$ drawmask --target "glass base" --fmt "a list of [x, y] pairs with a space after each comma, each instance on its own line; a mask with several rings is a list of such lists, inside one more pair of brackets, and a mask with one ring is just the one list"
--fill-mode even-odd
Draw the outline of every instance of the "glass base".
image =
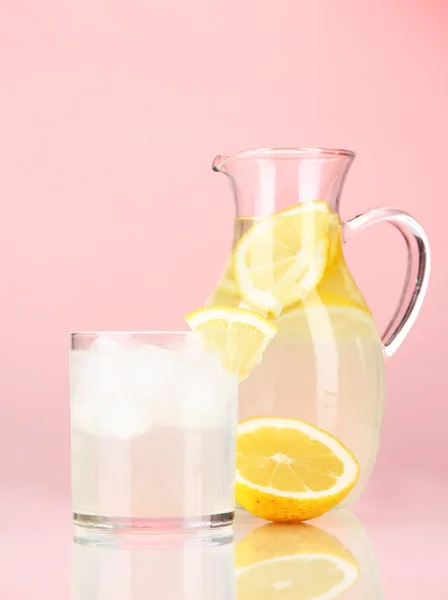
[[95, 515], [89, 515], [73, 513], [73, 517], [75, 526], [80, 527], [97, 530], [106, 531], [106, 530], [126, 533], [140, 532], [145, 533], [177, 533], [188, 532], [211, 529], [228, 526], [234, 522], [235, 512], [231, 512], [200, 516], [190, 517], [165, 518], [106, 517]]

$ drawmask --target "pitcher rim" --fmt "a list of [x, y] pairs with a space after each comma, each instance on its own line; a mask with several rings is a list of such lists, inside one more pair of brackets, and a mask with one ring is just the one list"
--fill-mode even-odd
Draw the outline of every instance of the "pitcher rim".
[[[356, 156], [355, 152], [347, 149], [337, 148], [313, 147], [304, 147], [287, 146], [283, 147], [262, 147], [249, 149], [227, 156], [218, 155], [213, 162], [213, 169], [218, 172], [224, 164], [233, 159], [240, 158], [266, 158], [274, 154], [289, 154], [292, 156], [277, 156], [278, 159], [286, 159], [300, 155], [312, 157], [345, 157], [353, 160]], [[265, 156], [255, 156], [262, 153]]]

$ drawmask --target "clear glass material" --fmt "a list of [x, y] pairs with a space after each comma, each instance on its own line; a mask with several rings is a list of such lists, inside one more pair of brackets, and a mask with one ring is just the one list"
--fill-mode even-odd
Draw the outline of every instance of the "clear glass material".
[[[271, 148], [245, 151], [229, 157], [217, 156], [212, 168], [229, 176], [236, 206], [233, 252], [222, 276], [208, 300], [208, 304], [251, 308], [277, 323], [279, 331], [264, 353], [263, 361], [239, 387], [239, 418], [269, 415], [303, 419], [333, 434], [351, 450], [360, 463], [361, 475], [347, 502], [353, 501], [363, 490], [370, 476], [378, 452], [384, 404], [384, 355], [391, 356], [403, 341], [419, 311], [428, 285], [430, 258], [428, 241], [420, 224], [409, 215], [395, 208], [374, 209], [343, 224], [339, 217], [339, 208], [344, 181], [355, 156], [352, 151], [312, 148]], [[328, 208], [327, 214], [308, 208], [300, 222], [300, 234], [314, 250], [301, 253], [303, 272], [314, 273], [315, 282], [294, 303], [284, 306], [277, 313], [261, 309], [255, 298], [243, 293], [241, 269], [236, 259], [245, 234], [277, 213], [279, 218], [288, 216], [287, 209], [322, 200]], [[364, 228], [382, 221], [390, 222], [403, 234], [408, 250], [408, 266], [402, 295], [399, 304], [383, 336], [379, 334], [368, 306], [349, 271], [343, 252], [343, 243]], [[253, 264], [275, 264], [275, 234], [265, 235], [265, 244], [256, 246], [257, 255], [251, 258]], [[325, 268], [316, 276], [318, 260], [324, 261]], [[252, 276], [261, 280], [256, 265]]]
[[223, 528], [219, 531], [230, 530], [224, 535], [215, 531], [207, 534], [150, 536], [103, 535], [93, 537], [82, 532], [75, 534], [72, 557], [72, 600], [140, 600], [149, 599], [172, 600], [235, 600], [235, 579], [233, 535], [230, 528]]
[[254, 519], [237, 518], [233, 528], [222, 528], [205, 534], [152, 536], [94, 534], [86, 530], [76, 532], [72, 548], [72, 600], [313, 600], [384, 600], [377, 558], [363, 526], [349, 511], [339, 509], [319, 519], [318, 525], [269, 523]]
[[71, 470], [74, 523], [87, 527], [116, 529], [185, 530], [226, 525], [233, 521], [234, 511], [235, 446], [238, 389], [237, 378], [224, 368], [221, 354], [210, 349], [224, 346], [217, 342], [218, 334], [209, 335], [190, 332], [94, 332], [72, 334], [70, 359], [71, 431]]

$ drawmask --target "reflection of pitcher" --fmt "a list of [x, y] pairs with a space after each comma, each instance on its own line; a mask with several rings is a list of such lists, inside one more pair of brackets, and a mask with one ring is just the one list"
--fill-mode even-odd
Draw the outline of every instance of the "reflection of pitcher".
[[250, 522], [236, 522], [235, 533], [236, 600], [306, 600], [327, 600], [339, 598], [343, 600], [383, 600], [383, 594], [377, 559], [364, 528], [354, 515], [342, 509], [337, 509], [316, 522], [318, 526], [306, 524], [289, 524]]
[[[279, 331], [265, 353], [262, 362], [240, 386], [240, 418], [269, 415], [304, 419], [335, 435], [356, 455], [361, 467], [361, 475], [351, 499], [361, 493], [371, 473], [378, 451], [384, 400], [383, 353], [390, 357], [402, 342], [419, 312], [427, 286], [429, 273], [429, 247], [424, 231], [412, 217], [396, 209], [374, 209], [342, 224], [338, 215], [342, 186], [355, 154], [344, 150], [298, 149], [281, 148], [245, 151], [230, 157], [216, 157], [213, 169], [229, 176], [235, 198], [237, 213], [234, 232], [234, 250], [220, 282], [209, 299], [208, 305], [242, 306], [254, 310], [277, 323]], [[406, 280], [400, 303], [384, 335], [380, 338], [368, 307], [350, 273], [344, 258], [342, 244], [360, 230], [383, 221], [391, 222], [403, 235], [408, 248], [408, 266]]]

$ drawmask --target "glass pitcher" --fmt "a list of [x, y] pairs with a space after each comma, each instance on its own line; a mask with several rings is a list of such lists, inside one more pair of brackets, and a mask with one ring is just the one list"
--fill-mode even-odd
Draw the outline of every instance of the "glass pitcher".
[[[372, 209], [342, 224], [338, 214], [343, 183], [356, 154], [347, 150], [311, 148], [274, 148], [244, 151], [229, 157], [217, 156], [212, 169], [229, 177], [236, 204], [233, 249], [229, 262], [206, 304], [249, 308], [275, 322], [279, 329], [263, 356], [263, 360], [240, 385], [239, 419], [257, 416], [282, 416], [303, 419], [334, 435], [352, 451], [360, 465], [360, 479], [347, 500], [351, 503], [362, 493], [370, 476], [378, 453], [384, 404], [384, 358], [393, 355], [408, 333], [421, 307], [428, 283], [430, 259], [427, 237], [419, 223], [409, 215], [395, 208]], [[383, 336], [379, 334], [368, 306], [349, 271], [343, 252], [343, 244], [364, 228], [384, 221], [390, 222], [403, 234], [408, 250], [408, 262], [405, 283], [399, 304]], [[288, 244], [296, 249], [299, 242], [300, 250], [293, 259], [300, 268], [289, 281], [291, 258], [288, 254]], [[253, 227], [258, 227], [255, 244], [244, 255], [243, 248]]]

